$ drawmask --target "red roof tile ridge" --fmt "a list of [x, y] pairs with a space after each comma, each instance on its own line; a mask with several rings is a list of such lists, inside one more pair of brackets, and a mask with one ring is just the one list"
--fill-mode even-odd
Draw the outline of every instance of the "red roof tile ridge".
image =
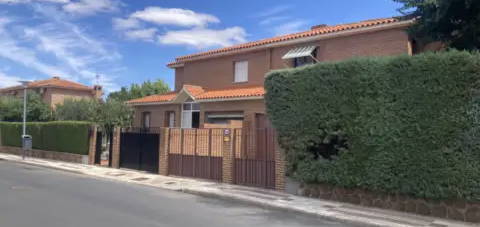
[[254, 47], [263, 45], [285, 41], [295, 39], [312, 36], [354, 29], [373, 26], [383, 24], [398, 22], [401, 20], [399, 19], [391, 17], [389, 18], [381, 18], [373, 19], [350, 23], [334, 25], [316, 28], [306, 31], [283, 35], [264, 39], [240, 44], [222, 48], [201, 52], [178, 57], [176, 58], [174, 62], [169, 63], [168, 65], [174, 65], [197, 57], [213, 55], [215, 54], [228, 52], [236, 50]]

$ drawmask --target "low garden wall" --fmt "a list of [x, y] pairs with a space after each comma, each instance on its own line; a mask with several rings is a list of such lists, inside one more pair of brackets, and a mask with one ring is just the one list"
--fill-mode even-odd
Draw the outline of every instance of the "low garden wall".
[[[76, 163], [88, 164], [88, 155], [82, 155], [69, 153], [50, 151], [40, 150], [34, 149], [30, 151], [27, 151], [25, 153], [27, 157], [39, 158], [46, 159], [62, 161]], [[0, 153], [4, 153], [16, 155], [22, 156], [23, 152], [22, 148], [18, 147], [0, 146]]]
[[[87, 122], [63, 121], [56, 121], [52, 122], [27, 122], [27, 135], [32, 135], [33, 149], [53, 151], [76, 154], [83, 155], [88, 155], [89, 152], [91, 123]], [[18, 123], [0, 122], [0, 141], [2, 146], [21, 147], [22, 145], [21, 137], [22, 133], [22, 123]]]
[[[27, 122], [27, 134], [32, 136], [32, 150], [25, 152], [27, 156], [31, 157], [87, 164], [89, 163], [89, 155], [92, 149], [95, 149], [95, 141], [91, 141], [96, 137], [95, 132], [89, 122], [59, 121], [55, 122]], [[18, 155], [23, 155], [21, 138], [22, 132], [22, 123], [0, 122], [0, 152]], [[91, 161], [95, 157], [90, 157]]]
[[474, 222], [480, 222], [480, 202], [470, 202], [462, 200], [430, 200], [422, 199], [396, 194], [378, 193], [360, 189], [350, 189], [321, 184], [313, 184], [309, 185], [303, 184], [299, 190], [298, 194], [304, 196], [328, 200], [331, 200], [359, 205], [394, 210], [422, 215], [426, 215], [463, 221]]

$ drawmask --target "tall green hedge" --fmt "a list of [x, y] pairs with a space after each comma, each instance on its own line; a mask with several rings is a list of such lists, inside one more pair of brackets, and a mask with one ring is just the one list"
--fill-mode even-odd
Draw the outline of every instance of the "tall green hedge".
[[[91, 123], [87, 122], [59, 121], [54, 122], [31, 122], [27, 123], [27, 134], [32, 136], [33, 144], [33, 149], [48, 150], [53, 151], [86, 155], [88, 154], [89, 146], [89, 130]], [[14, 123], [0, 122], [0, 132], [2, 144], [6, 146], [10, 146], [21, 147], [22, 123]]]
[[286, 153], [290, 174], [303, 182], [312, 183], [327, 183], [350, 188], [361, 188], [384, 192], [405, 194], [434, 199], [459, 198], [480, 201], [480, 54], [452, 51], [442, 53], [429, 53], [420, 55], [379, 58], [361, 58], [335, 63], [322, 63], [302, 68], [270, 72], [266, 80], [266, 100], [268, 113], [279, 134], [279, 140]]

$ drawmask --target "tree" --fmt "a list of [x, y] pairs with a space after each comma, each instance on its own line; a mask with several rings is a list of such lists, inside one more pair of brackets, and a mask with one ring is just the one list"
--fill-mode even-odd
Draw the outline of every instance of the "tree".
[[156, 94], [161, 94], [170, 91], [169, 86], [165, 82], [161, 80], [157, 80], [156, 82], [147, 81], [140, 85], [136, 84], [131, 84], [130, 88], [122, 87], [120, 91], [110, 93], [107, 99], [113, 99], [118, 101], [122, 101], [124, 102], [129, 100], [143, 97]]
[[70, 99], [66, 99], [63, 104], [57, 104], [55, 111], [55, 119], [61, 121], [94, 121], [97, 111], [99, 104], [97, 100], [84, 99], [76, 100]]
[[[27, 94], [27, 121], [48, 121], [52, 119], [52, 113], [51, 109], [48, 105], [44, 103], [42, 99], [38, 93], [29, 91]], [[0, 121], [4, 121], [17, 122], [23, 121], [23, 98], [14, 97], [10, 96], [0, 97]]]
[[124, 102], [113, 99], [110, 99], [105, 102], [97, 106], [96, 113], [94, 117], [94, 121], [107, 133], [113, 132], [113, 127], [127, 127], [131, 126], [133, 119], [133, 109], [129, 106], [124, 103]]
[[417, 19], [415, 25], [411, 27], [410, 32], [413, 36], [423, 42], [430, 41], [441, 41], [450, 47], [462, 50], [476, 50], [480, 49], [480, 1], [476, 0], [395, 0], [393, 1], [405, 4], [399, 11], [405, 15]]

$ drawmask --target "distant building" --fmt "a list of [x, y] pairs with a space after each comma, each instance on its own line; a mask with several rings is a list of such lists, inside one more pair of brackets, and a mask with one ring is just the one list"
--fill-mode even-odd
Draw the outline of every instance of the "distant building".
[[[46, 80], [40, 80], [29, 83], [28, 88], [29, 91], [34, 91], [41, 95], [44, 102], [53, 108], [58, 104], [63, 104], [64, 100], [69, 99], [77, 100], [84, 99], [100, 99], [103, 94], [102, 87], [97, 85], [92, 87], [87, 86], [82, 84], [62, 79], [58, 77], [53, 77]], [[0, 96], [8, 96], [23, 97], [23, 86], [15, 86], [11, 87], [0, 89]]]

